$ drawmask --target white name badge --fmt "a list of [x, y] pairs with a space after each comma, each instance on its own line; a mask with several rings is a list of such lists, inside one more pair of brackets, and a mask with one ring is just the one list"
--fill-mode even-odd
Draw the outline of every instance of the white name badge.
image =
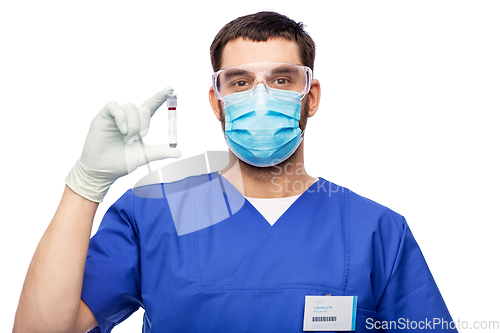
[[305, 305], [303, 329], [305, 331], [354, 331], [355, 329], [357, 305], [357, 296], [306, 296], [305, 301]]

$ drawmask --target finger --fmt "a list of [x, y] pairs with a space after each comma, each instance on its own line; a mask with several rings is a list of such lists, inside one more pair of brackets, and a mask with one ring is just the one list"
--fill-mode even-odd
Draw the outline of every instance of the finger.
[[127, 122], [128, 130], [127, 134], [124, 138], [124, 141], [129, 144], [139, 139], [140, 123], [140, 119], [138, 111], [136, 106], [132, 103], [129, 103], [121, 106], [121, 108], [125, 111], [127, 118]]
[[143, 107], [147, 107], [150, 111], [152, 116], [156, 111], [165, 101], [168, 95], [170, 95], [174, 92], [172, 87], [166, 87], [166, 88], [158, 92], [150, 98], [144, 102], [141, 106]]
[[158, 145], [152, 146], [148, 145], [144, 145], [144, 146], [149, 162], [162, 159], [170, 157], [171, 158], [177, 158], [181, 156], [181, 152], [180, 150], [176, 148], [172, 148], [166, 145]]
[[151, 113], [150, 114], [150, 110], [146, 107], [139, 107], [138, 112], [140, 120], [140, 137], [142, 138], [146, 136], [149, 130]]
[[126, 135], [128, 131], [127, 121], [127, 117], [126, 113], [116, 102], [112, 101], [105, 106], [101, 112], [101, 116], [108, 118], [113, 118], [117, 127], [123, 135]]

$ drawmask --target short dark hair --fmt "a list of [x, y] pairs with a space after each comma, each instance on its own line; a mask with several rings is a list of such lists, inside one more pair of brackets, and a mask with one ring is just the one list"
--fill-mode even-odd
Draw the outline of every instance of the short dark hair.
[[222, 54], [224, 48], [229, 41], [236, 39], [240, 37], [254, 41], [266, 41], [270, 38], [283, 38], [297, 43], [299, 48], [301, 62], [312, 69], [314, 69], [315, 50], [315, 43], [306, 31], [305, 33], [303, 22], [298, 23], [287, 17], [278, 13], [265, 11], [240, 17], [230, 22], [223, 27], [216, 36], [211, 44], [210, 51], [211, 61], [214, 72], [221, 70]]

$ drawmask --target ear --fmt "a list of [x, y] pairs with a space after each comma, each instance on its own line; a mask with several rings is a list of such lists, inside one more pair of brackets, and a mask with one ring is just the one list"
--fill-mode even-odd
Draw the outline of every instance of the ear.
[[220, 121], [220, 111], [219, 107], [220, 103], [215, 94], [213, 87], [210, 87], [209, 92], [209, 101], [213, 111], [217, 119]]
[[309, 112], [308, 117], [312, 117], [315, 114], [319, 107], [321, 95], [321, 89], [319, 81], [317, 79], [313, 79], [311, 83], [311, 87], [309, 93]]

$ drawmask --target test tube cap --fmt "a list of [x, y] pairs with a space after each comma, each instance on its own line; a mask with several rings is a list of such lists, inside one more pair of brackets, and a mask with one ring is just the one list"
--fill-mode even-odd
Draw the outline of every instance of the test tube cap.
[[177, 107], [177, 96], [174, 94], [172, 94], [167, 96], [167, 107]]

